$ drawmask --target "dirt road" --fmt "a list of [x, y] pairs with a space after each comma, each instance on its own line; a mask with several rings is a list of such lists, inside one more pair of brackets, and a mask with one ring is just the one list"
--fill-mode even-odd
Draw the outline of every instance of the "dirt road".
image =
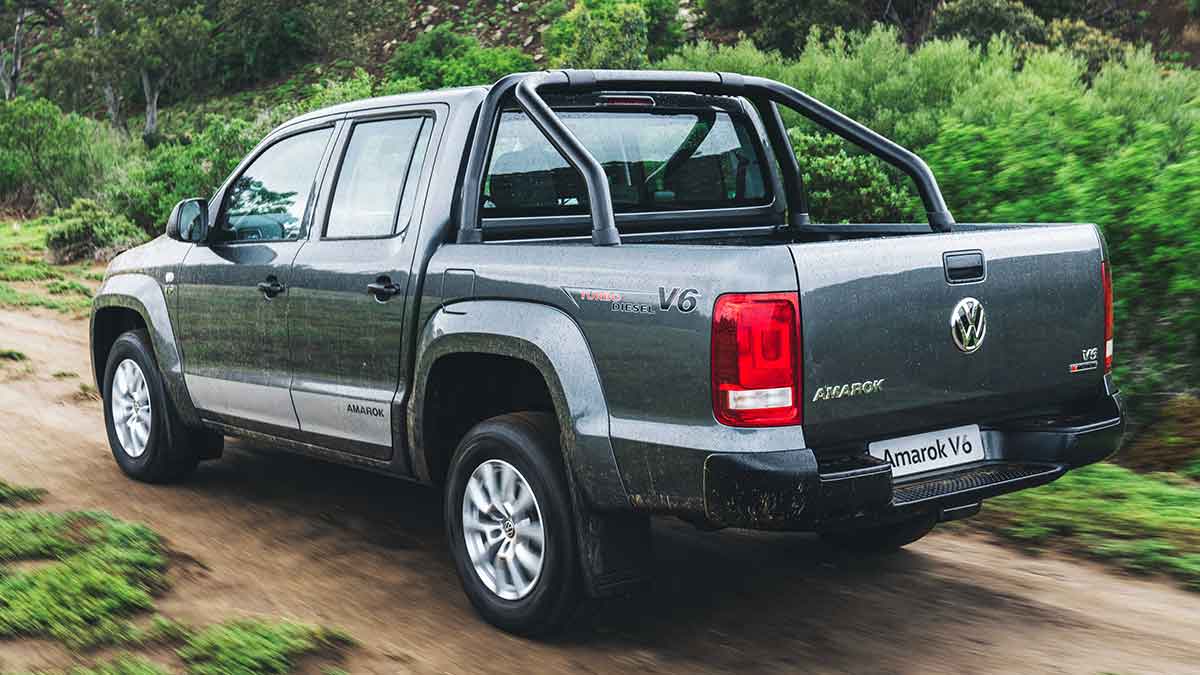
[[[100, 509], [153, 526], [179, 554], [173, 568], [174, 589], [158, 603], [164, 615], [201, 623], [255, 614], [344, 627], [363, 643], [345, 666], [351, 673], [600, 672], [737, 672], [962, 673], [967, 672], [1200, 673], [1200, 597], [1162, 582], [1125, 578], [1092, 565], [1055, 557], [1031, 558], [972, 534], [935, 534], [902, 553], [882, 560], [856, 560], [836, 555], [810, 536], [737, 532], [702, 533], [675, 522], [656, 523], [657, 582], [650, 597], [605, 605], [586, 626], [553, 643], [535, 643], [496, 632], [475, 617], [460, 590], [445, 549], [438, 497], [434, 490], [231, 441], [224, 460], [203, 466], [192, 481], [177, 487], [152, 487], [125, 480], [109, 456], [98, 402], [76, 400], [74, 393], [88, 378], [87, 322], [0, 310], [0, 347], [23, 350], [32, 361], [0, 368], [0, 478], [50, 489], [47, 509]], [[0, 642], [0, 671], [63, 666], [72, 658], [52, 643]], [[57, 370], [77, 373], [81, 379], [52, 377]]]

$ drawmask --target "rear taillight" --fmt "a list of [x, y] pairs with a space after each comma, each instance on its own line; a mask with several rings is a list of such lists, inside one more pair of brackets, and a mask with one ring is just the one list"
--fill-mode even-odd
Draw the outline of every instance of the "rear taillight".
[[712, 340], [712, 385], [714, 414], [718, 421], [729, 426], [758, 427], [798, 424], [802, 422], [800, 365], [799, 301], [797, 292], [785, 293], [725, 294], [717, 298], [714, 310]]
[[1113, 295], [1111, 270], [1108, 264], [1102, 261], [1101, 266], [1102, 283], [1103, 285], [1105, 321], [1104, 326], [1104, 357], [1105, 373], [1111, 372], [1113, 367], [1114, 341], [1114, 328]]

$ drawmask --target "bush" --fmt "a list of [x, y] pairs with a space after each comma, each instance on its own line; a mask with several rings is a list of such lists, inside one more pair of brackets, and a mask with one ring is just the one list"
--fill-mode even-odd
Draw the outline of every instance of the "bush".
[[682, 43], [682, 27], [678, 19], [678, 3], [673, 0], [579, 0], [571, 10], [556, 20], [542, 36], [552, 65], [585, 68], [643, 68], [648, 61], [664, 58], [675, 51]]
[[5, 191], [0, 201], [9, 202], [35, 198], [59, 208], [69, 205], [75, 198], [90, 195], [102, 181], [106, 160], [116, 160], [108, 154], [114, 146], [111, 135], [100, 125], [78, 115], [65, 113], [49, 100], [19, 98], [12, 101], [0, 103], [0, 188]]
[[1056, 19], [1049, 24], [1046, 43], [1053, 48], [1061, 48], [1082, 59], [1087, 63], [1089, 73], [1094, 74], [1104, 63], [1120, 58], [1128, 47], [1123, 41], [1101, 30], [1090, 26], [1081, 20]]
[[805, 48], [814, 28], [835, 26], [847, 30], [867, 30], [871, 25], [873, 17], [863, 3], [849, 0], [825, 0], [821, 2], [798, 3], [793, 0], [752, 0], [753, 10], [758, 28], [754, 33], [755, 42], [764, 49], [776, 49], [789, 56], [797, 55]]
[[518, 49], [506, 47], [482, 47], [476, 39], [461, 32], [452, 24], [444, 23], [418, 36], [415, 40], [398, 46], [387, 65], [387, 72], [392, 80], [420, 82], [420, 87], [430, 89], [451, 86], [489, 84], [510, 73], [534, 70], [534, 61]]
[[181, 142], [163, 143], [143, 155], [131, 159], [125, 173], [107, 191], [107, 201], [113, 208], [150, 234], [160, 233], [172, 208], [181, 199], [195, 197], [209, 197], [233, 169], [266, 133], [269, 122], [257, 124], [246, 120], [210, 115], [205, 118], [203, 130], [194, 136]]
[[573, 9], [557, 21], [545, 33], [545, 41], [551, 64], [557, 67], [631, 69], [643, 68], [647, 63], [648, 39], [648, 19], [645, 11], [638, 4], [601, 2], [593, 3], [579, 2]]
[[144, 242], [148, 238], [144, 233], [124, 217], [105, 210], [91, 200], [79, 199], [67, 208], [58, 210], [35, 223], [49, 226], [46, 236], [47, 254], [53, 264], [62, 264], [98, 257], [109, 258], [123, 250]]
[[810, 203], [810, 213], [814, 222], [905, 222], [913, 220], [921, 213], [920, 201], [909, 187], [891, 174], [884, 164], [872, 156], [849, 152], [842, 139], [826, 134], [809, 133], [793, 128], [789, 134], [800, 165]]
[[1021, 2], [1014, 0], [951, 0], [934, 13], [932, 24], [932, 34], [936, 37], [946, 38], [960, 36], [967, 38], [973, 46], [986, 46], [993, 36], [1003, 33], [1016, 45], [1021, 46], [1028, 44], [1045, 44], [1047, 37], [1047, 28], [1045, 22]]

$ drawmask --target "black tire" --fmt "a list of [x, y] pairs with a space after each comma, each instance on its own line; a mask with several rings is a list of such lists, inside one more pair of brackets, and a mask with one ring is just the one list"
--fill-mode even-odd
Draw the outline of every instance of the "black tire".
[[[506, 631], [527, 636], [543, 636], [563, 630], [569, 623], [581, 601], [581, 571], [576, 542], [572, 504], [562, 461], [557, 425], [552, 416], [542, 413], [513, 413], [492, 418], [476, 425], [462, 438], [448, 469], [444, 507], [449, 546], [466, 595], [474, 607], [485, 620]], [[489, 460], [500, 460], [513, 466], [533, 491], [544, 532], [543, 558], [540, 575], [526, 596], [512, 600], [504, 599], [485, 584], [471, 560], [464, 535], [463, 498], [470, 478], [477, 468]]]
[[895, 523], [850, 530], [822, 532], [821, 538], [835, 548], [858, 554], [874, 555], [891, 553], [919, 540], [931, 532], [938, 522], [938, 514], [934, 512]]
[[[139, 481], [151, 483], [165, 483], [180, 480], [192, 472], [201, 458], [202, 452], [206, 456], [219, 456], [223, 437], [210, 431], [188, 429], [180, 420], [166, 392], [152, 349], [148, 334], [143, 329], [125, 332], [116, 339], [108, 354], [102, 391], [105, 423], [111, 450], [118, 465], [127, 476]], [[126, 360], [132, 360], [138, 367], [145, 381], [150, 404], [149, 427], [143, 452], [136, 456], [125, 450], [116, 428], [113, 409], [114, 381], [117, 368]]]

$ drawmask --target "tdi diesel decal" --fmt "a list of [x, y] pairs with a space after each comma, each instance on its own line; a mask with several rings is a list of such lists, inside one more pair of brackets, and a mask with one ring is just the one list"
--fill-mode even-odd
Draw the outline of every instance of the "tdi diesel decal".
[[660, 287], [657, 294], [639, 291], [563, 287], [564, 291], [579, 308], [602, 308], [615, 313], [645, 315], [650, 315], [676, 310], [682, 313], [688, 313], [694, 311], [698, 305], [699, 293], [698, 289], [673, 287]]

